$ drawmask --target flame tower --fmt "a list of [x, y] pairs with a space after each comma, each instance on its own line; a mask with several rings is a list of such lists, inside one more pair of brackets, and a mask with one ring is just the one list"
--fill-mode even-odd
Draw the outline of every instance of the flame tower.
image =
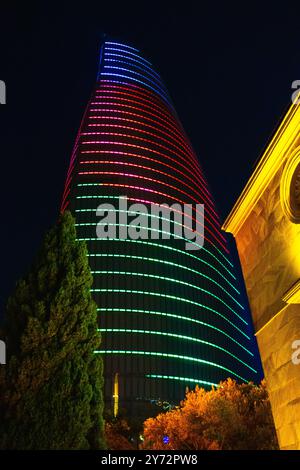
[[[105, 390], [106, 401], [111, 403], [116, 373], [118, 375], [120, 404], [131, 410], [136, 399], [164, 399], [175, 402], [183, 398], [186, 386], [193, 387], [198, 384], [207, 388], [230, 376], [240, 381], [255, 380], [256, 374], [251, 329], [247, 312], [241, 302], [233, 266], [212, 197], [195, 153], [184, 131], [162, 80], [149, 61], [134, 47], [114, 41], [105, 41], [101, 47], [99, 70], [96, 85], [86, 109], [75, 144], [66, 181], [61, 210], [69, 209], [75, 214], [78, 239], [87, 241], [90, 264], [94, 279], [93, 294], [98, 307], [99, 327], [102, 337], [101, 350], [94, 353], [102, 355], [104, 360]], [[129, 204], [204, 204], [205, 212], [204, 247], [198, 250], [186, 251], [183, 239], [143, 239], [98, 238], [96, 234], [96, 208], [102, 203], [117, 204], [119, 196], [127, 196]], [[160, 225], [159, 234], [166, 234]], [[119, 218], [115, 225], [121, 225]]]

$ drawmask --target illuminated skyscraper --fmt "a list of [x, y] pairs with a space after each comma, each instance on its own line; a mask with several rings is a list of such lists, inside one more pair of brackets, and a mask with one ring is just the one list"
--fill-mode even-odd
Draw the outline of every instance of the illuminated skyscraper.
[[[198, 384], [207, 388], [230, 376], [241, 381], [254, 380], [256, 375], [248, 315], [242, 304], [225, 238], [220, 229], [220, 221], [196, 155], [181, 125], [164, 84], [152, 65], [136, 48], [113, 41], [106, 41], [102, 46], [96, 87], [87, 106], [73, 151], [61, 209], [70, 208], [76, 218], [78, 238], [87, 242], [90, 266], [94, 277], [93, 294], [98, 306], [99, 326], [102, 336], [101, 350], [96, 352], [103, 356], [104, 364], [106, 400], [111, 402], [116, 374], [118, 379], [120, 405], [130, 408], [136, 398], [178, 400], [183, 398], [186, 386], [193, 387]], [[204, 204], [205, 212], [204, 247], [187, 251], [184, 239], [163, 239], [176, 224], [176, 217], [167, 231], [161, 219], [157, 238], [121, 239], [117, 236], [113, 239], [98, 238], [96, 232], [97, 221], [96, 209], [100, 203], [108, 203], [118, 207], [119, 196], [127, 196], [128, 204], [142, 203], [146, 206], [162, 204]], [[121, 222], [126, 214], [131, 221], [133, 214], [129, 209], [125, 215], [120, 208], [116, 225], [124, 228], [129, 222]], [[191, 218], [197, 216], [195, 208]]]

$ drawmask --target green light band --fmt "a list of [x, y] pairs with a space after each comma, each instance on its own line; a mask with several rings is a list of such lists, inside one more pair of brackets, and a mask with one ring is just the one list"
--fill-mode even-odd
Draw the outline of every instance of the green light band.
[[[233, 265], [231, 261], [217, 248], [213, 242], [210, 242], [211, 244], [216, 250], [226, 261], [232, 268], [233, 266]], [[77, 184], [78, 187], [95, 186], [101, 186], [101, 183], [81, 183]]]
[[135, 294], [148, 295], [155, 296], [187, 303], [203, 308], [214, 313], [222, 318], [237, 330], [244, 336], [248, 339], [250, 339], [249, 336], [227, 318], [217, 311], [208, 306], [202, 304], [191, 300], [190, 299], [182, 298], [175, 296], [167, 294], [162, 294], [155, 292], [145, 291], [126, 289], [102, 289], [94, 288], [90, 290], [92, 292], [115, 293]]
[[139, 309], [121, 308], [97, 308], [97, 311], [106, 312], [116, 312], [137, 313], [148, 314], [168, 317], [191, 322], [213, 329], [224, 335], [244, 350], [250, 355], [253, 356], [255, 355], [236, 340], [224, 331], [215, 326], [194, 318], [184, 316], [165, 312], [148, 310]]
[[[221, 276], [239, 295], [240, 293], [230, 281], [228, 281], [226, 277], [215, 267], [204, 260], [192, 254], [185, 250], [181, 250], [167, 245], [163, 245], [156, 243], [151, 242], [142, 240], [136, 240], [128, 239], [122, 240], [118, 238], [112, 238], [114, 239], [109, 239], [110, 241], [135, 243], [139, 243], [160, 248], [165, 249], [179, 253], [190, 257], [208, 266], [217, 272]], [[107, 240], [107, 238], [78, 238], [79, 241], [94, 241], [101, 240], [99, 241]], [[215, 258], [213, 254], [212, 254], [207, 250], [203, 247], [202, 249], [210, 254]], [[236, 279], [232, 274], [228, 271], [231, 276]]]
[[123, 275], [128, 276], [126, 275], [162, 280], [168, 282], [180, 284], [197, 290], [205, 293], [220, 302], [224, 305], [241, 320], [244, 324], [248, 325], [248, 323], [237, 313], [224, 301], [219, 297], [207, 290], [193, 284], [188, 283], [184, 281], [176, 279], [163, 276], [145, 273], [134, 272], [126, 271], [102, 270], [97, 270], [92, 272], [91, 270], [92, 274], [101, 275]]
[[240, 359], [232, 353], [224, 348], [213, 343], [193, 337], [171, 333], [159, 331], [142, 330], [134, 329], [107, 328], [99, 328], [98, 331], [103, 332], [133, 333], [142, 334], [146, 334], [164, 336], [175, 338], [177, 339], [191, 341], [201, 343], [213, 347], [222, 351], [228, 354], [248, 368], [256, 373], [258, 372], [249, 365]]
[[[183, 224], [174, 220], [172, 222], [171, 220], [161, 216], [150, 213], [139, 212], [127, 210], [113, 209], [105, 209], [105, 212], [117, 212], [130, 214], [135, 215], [143, 215], [148, 217], [157, 219], [169, 222], [171, 222], [176, 225], [183, 227], [185, 227]], [[96, 212], [96, 209], [76, 209], [75, 212]], [[149, 227], [150, 231], [155, 230], [153, 231], [164, 233], [170, 235], [172, 234], [169, 232], [164, 232], [160, 230], [150, 228]], [[176, 236], [178, 237], [175, 238], [180, 238], [186, 240], [185, 238]], [[121, 224], [115, 224], [115, 226], [119, 226]], [[132, 225], [130, 225], [130, 227], [135, 227]], [[146, 227], [141, 227], [144, 228]], [[204, 239], [204, 234], [203, 237]]]
[[[160, 259], [154, 258], [145, 257], [136, 255], [126, 255], [113, 253], [93, 254], [89, 253], [88, 256], [91, 257], [112, 257], [130, 259], [137, 259], [151, 262], [160, 263], [176, 267], [177, 268], [185, 269], [207, 279], [216, 285], [228, 295], [243, 311], [244, 308], [227, 290], [212, 278], [198, 271], [188, 267], [172, 262]], [[184, 282], [185, 285], [194, 287], [198, 289], [198, 287]], [[176, 282], [183, 283], [183, 281], [177, 281], [172, 278], [171, 281]], [[93, 273], [98, 273], [102, 271], [93, 271]], [[165, 280], [169, 280], [169, 278], [161, 278]], [[239, 317], [243, 321], [247, 324], [243, 318]], [[132, 274], [129, 271], [128, 274]], [[202, 290], [204, 289], [199, 289]]]
[[[173, 233], [162, 230], [153, 228], [146, 227], [139, 225], [127, 224], [115, 223], [117, 224], [112, 223], [109, 223], [109, 226], [122, 227], [127, 227], [139, 229], [146, 229], [151, 231], [152, 232], [157, 232], [162, 234], [171, 235]], [[189, 240], [184, 237], [177, 235], [176, 234], [176, 239], [180, 239], [185, 241], [186, 242], [196, 246], [200, 249], [204, 248], [203, 247], [203, 246], [191, 240]], [[107, 223], [97, 222], [95, 223], [76, 223], [75, 226], [93, 226], [102, 225], [106, 227]], [[107, 209], [106, 208], [105, 212], [109, 212], [113, 210]], [[128, 211], [124, 211], [122, 212], [126, 212]], [[143, 215], [142, 213], [139, 214]]]
[[163, 379], [176, 380], [185, 382], [189, 382], [199, 384], [207, 385], [211, 386], [218, 387], [218, 384], [213, 383], [206, 381], [198, 379], [189, 378], [174, 376], [169, 376], [153, 374], [146, 374], [145, 376], [148, 378], [154, 378]]
[[218, 368], [224, 370], [242, 380], [245, 382], [248, 382], [248, 380], [231, 370], [226, 367], [216, 363], [198, 358], [188, 356], [184, 356], [170, 353], [165, 353], [149, 351], [140, 351], [118, 350], [95, 350], [94, 353], [97, 354], [127, 354], [140, 355], [151, 356], [162, 357], [166, 358], [177, 359], [185, 361], [194, 362], [203, 364]]
[[[121, 240], [117, 238], [105, 238], [97, 237], [95, 238], [80, 238], [77, 240], [94, 241], [101, 240], [101, 241], [105, 240], [114, 241], [122, 241], [127, 242], [125, 241], [137, 242], [142, 240], [123, 239]], [[235, 278], [220, 260], [212, 253], [203, 246], [201, 249], [202, 250], [212, 256], [233, 278]], [[129, 225], [123, 224], [112, 224], [110, 225], [120, 226], [124, 226], [129, 227]], [[169, 232], [162, 232], [160, 233], [165, 233], [170, 234]], [[132, 226], [135, 227], [140, 228], [140, 226]], [[88, 225], [95, 225], [93, 224], [85, 224]], [[181, 238], [185, 241], [187, 239]], [[193, 242], [188, 242], [194, 244], [196, 244]], [[159, 246], [158, 244], [155, 246]], [[200, 258], [194, 257], [198, 259]], [[177, 250], [180, 251], [181, 253], [181, 250]]]

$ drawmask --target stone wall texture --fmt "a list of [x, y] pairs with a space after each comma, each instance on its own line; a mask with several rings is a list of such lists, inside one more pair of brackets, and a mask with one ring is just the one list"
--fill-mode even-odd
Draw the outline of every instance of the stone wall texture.
[[[250, 213], [236, 236], [236, 241], [241, 263], [252, 313], [253, 322], [256, 333], [263, 366], [271, 401], [272, 408], [280, 446], [283, 449], [300, 449], [300, 365], [293, 365], [291, 358], [293, 352], [292, 345], [293, 341], [300, 340], [300, 304], [286, 304], [282, 299], [284, 295], [300, 278], [300, 224], [293, 224], [283, 212], [280, 196], [280, 182], [285, 163], [289, 155], [286, 155], [281, 167]], [[300, 144], [300, 140], [295, 146]]]

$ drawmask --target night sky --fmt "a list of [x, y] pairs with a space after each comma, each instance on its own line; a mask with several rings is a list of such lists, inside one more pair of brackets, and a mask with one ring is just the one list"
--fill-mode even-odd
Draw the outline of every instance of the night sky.
[[1, 309], [16, 280], [26, 272], [46, 230], [51, 226], [57, 217], [70, 155], [83, 112], [96, 78], [99, 44], [104, 32], [115, 38], [128, 41], [145, 52], [163, 77], [184, 127], [194, 146], [210, 185], [223, 220], [229, 212], [252, 172], [256, 162], [290, 102], [292, 81], [300, 79], [299, 5], [297, 10], [286, 2], [278, 4], [262, 2], [255, 7], [241, 2], [241, 10], [227, 2], [211, 2], [205, 6], [199, 1], [175, 3], [148, 1], [138, 2], [58, 2], [24, 2], [21, 7], [12, 1], [1, 7], [0, 54], [0, 79], [7, 83], [7, 104], [0, 107], [1, 197], [1, 256]]

